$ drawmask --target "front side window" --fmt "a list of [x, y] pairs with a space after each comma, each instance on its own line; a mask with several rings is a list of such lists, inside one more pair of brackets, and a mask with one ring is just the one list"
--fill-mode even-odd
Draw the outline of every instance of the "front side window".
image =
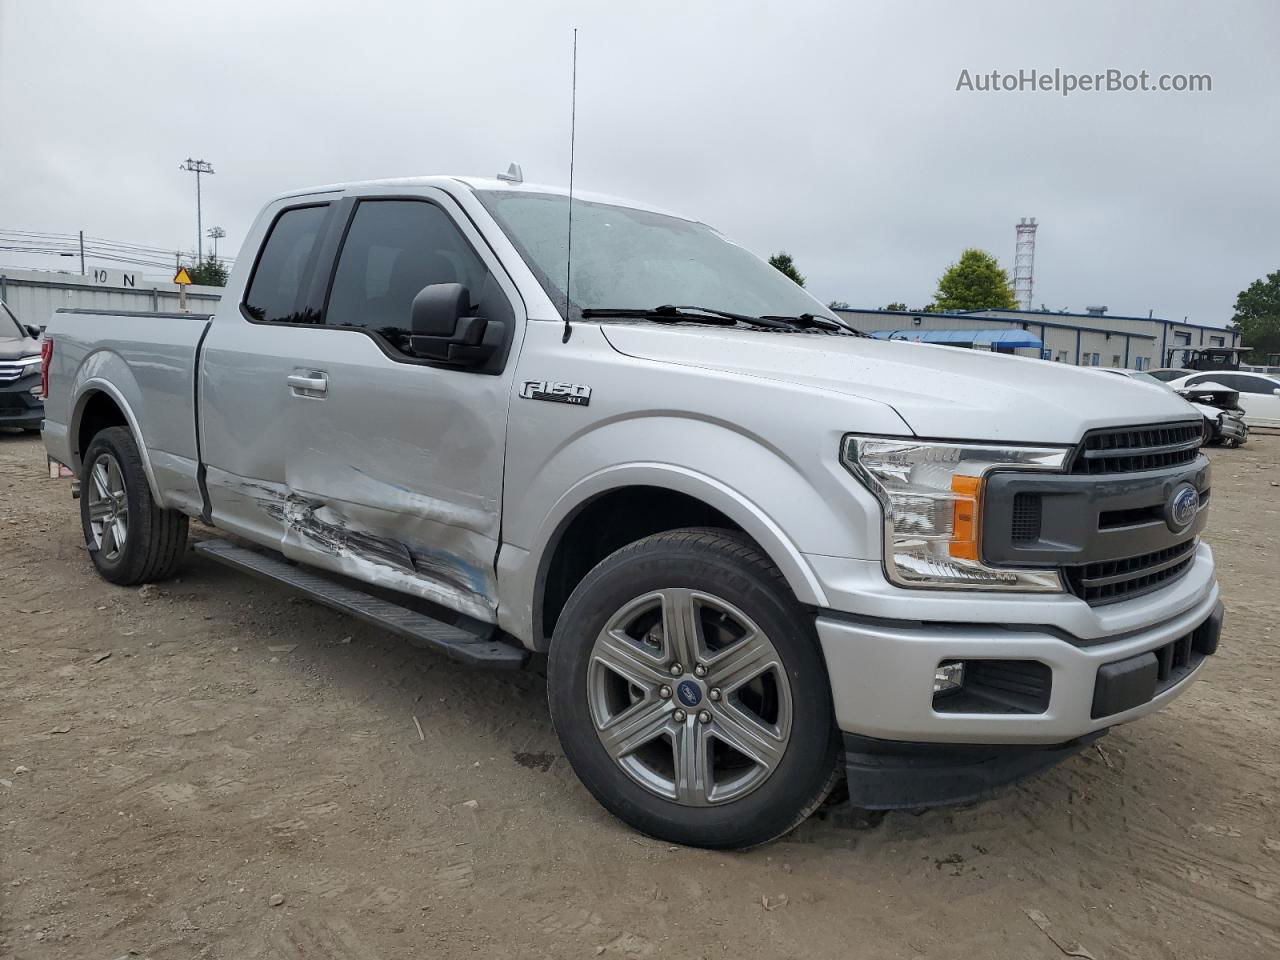
[[566, 298], [566, 272], [568, 265], [568, 198], [563, 195], [518, 191], [480, 190], [475, 194], [509, 237], [560, 313], [576, 320], [585, 308], [651, 308], [663, 305], [693, 306], [750, 315], [794, 316], [807, 313], [835, 319], [835, 315], [780, 272], [704, 224], [624, 206], [575, 199], [573, 206], [572, 269]]
[[309, 302], [321, 233], [328, 210], [328, 204], [286, 209], [275, 221], [265, 241], [244, 301], [244, 308], [255, 321], [263, 322], [313, 324], [321, 321], [319, 304]]
[[476, 304], [486, 287], [489, 271], [445, 212], [430, 202], [406, 200], [361, 200], [352, 219], [335, 271], [326, 314], [327, 325], [361, 327], [379, 333], [400, 350], [406, 349], [412, 301], [425, 286], [440, 283], [457, 283], [465, 286]]

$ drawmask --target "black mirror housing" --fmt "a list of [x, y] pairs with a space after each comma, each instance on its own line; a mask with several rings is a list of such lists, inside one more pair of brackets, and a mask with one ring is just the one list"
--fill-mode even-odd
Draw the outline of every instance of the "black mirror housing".
[[410, 307], [410, 348], [414, 355], [427, 359], [459, 366], [476, 366], [482, 364], [502, 346], [505, 331], [503, 322], [471, 315], [471, 296], [466, 286], [455, 282], [426, 285], [415, 297]]

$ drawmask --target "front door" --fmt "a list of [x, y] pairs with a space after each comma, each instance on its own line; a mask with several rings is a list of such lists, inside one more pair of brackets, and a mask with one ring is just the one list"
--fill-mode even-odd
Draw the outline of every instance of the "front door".
[[[281, 548], [287, 555], [370, 582], [423, 597], [482, 620], [496, 621], [497, 600], [495, 566], [499, 542], [506, 423], [515, 353], [524, 320], [513, 285], [470, 224], [443, 191], [428, 191], [409, 197], [384, 194], [359, 197], [351, 205], [320, 326], [291, 328], [291, 363], [286, 407], [285, 486], [287, 490]], [[486, 369], [462, 369], [426, 362], [408, 353], [410, 303], [424, 285], [461, 282], [468, 289], [477, 315], [504, 320], [512, 336], [505, 353]]]

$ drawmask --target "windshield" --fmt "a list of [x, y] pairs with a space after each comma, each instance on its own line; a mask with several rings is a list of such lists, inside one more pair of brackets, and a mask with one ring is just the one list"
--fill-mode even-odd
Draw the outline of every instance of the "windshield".
[[[783, 274], [704, 224], [621, 206], [574, 199], [573, 210], [573, 260], [568, 303], [569, 319], [580, 319], [582, 309], [649, 308], [667, 304], [688, 305], [754, 316], [794, 316], [809, 314], [838, 319]], [[484, 190], [475, 193], [512, 241], [558, 310], [564, 315], [567, 238], [568, 197], [555, 194]]]
[[3, 301], [0, 301], [0, 337], [8, 338], [12, 337], [22, 339], [27, 337], [27, 333]]

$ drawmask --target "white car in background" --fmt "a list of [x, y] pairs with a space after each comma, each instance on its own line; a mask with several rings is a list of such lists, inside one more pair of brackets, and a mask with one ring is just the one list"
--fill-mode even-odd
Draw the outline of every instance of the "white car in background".
[[1215, 389], [1213, 383], [1203, 387], [1178, 388], [1153, 376], [1150, 372], [1130, 369], [1094, 368], [1099, 372], [1121, 376], [1178, 394], [1201, 414], [1205, 422], [1205, 443], [1237, 447], [1247, 442], [1248, 427], [1244, 420], [1244, 412], [1238, 405], [1238, 392], [1222, 388]]
[[1268, 374], [1227, 371], [1202, 371], [1170, 382], [1169, 386], [1179, 390], [1187, 388], [1199, 388], [1212, 384], [1216, 384], [1239, 393], [1239, 406], [1244, 410], [1246, 423], [1252, 428], [1257, 427], [1280, 428], [1280, 377]]
[[1146, 373], [1150, 377], [1162, 382], [1169, 382], [1173, 380], [1181, 378], [1196, 372], [1187, 368], [1158, 368], [1140, 372]]

